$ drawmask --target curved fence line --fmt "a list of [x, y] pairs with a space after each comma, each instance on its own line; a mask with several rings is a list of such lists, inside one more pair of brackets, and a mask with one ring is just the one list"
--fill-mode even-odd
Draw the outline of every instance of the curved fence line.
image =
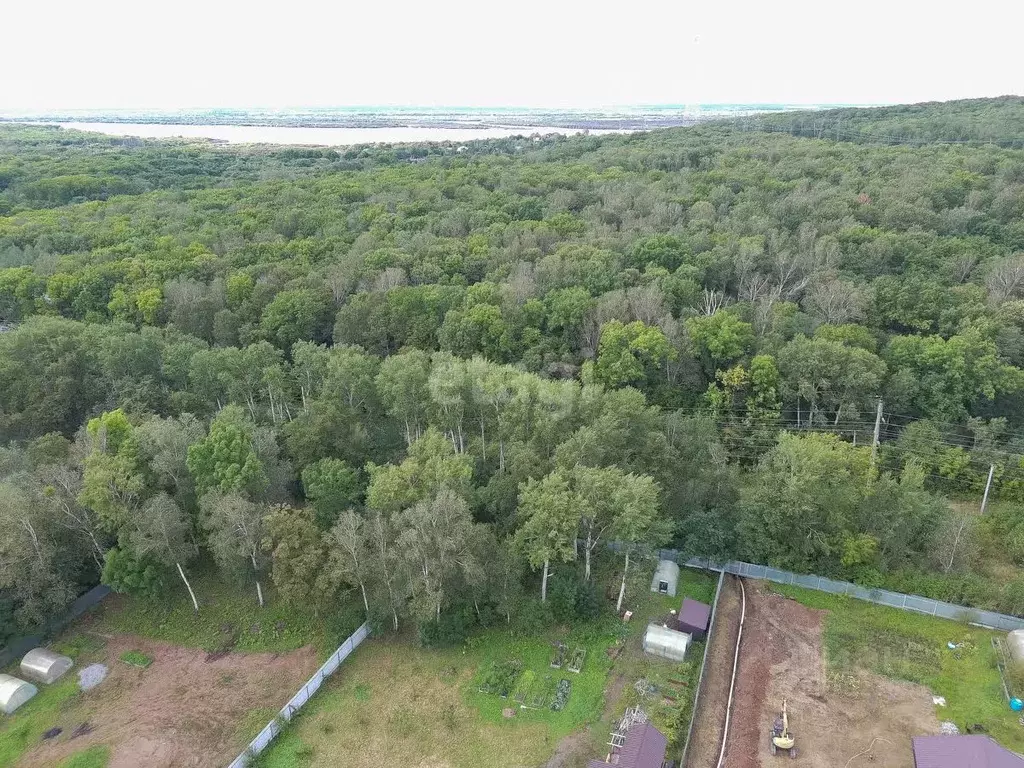
[[242, 753], [229, 764], [228, 768], [245, 768], [252, 759], [264, 751], [299, 710], [337, 669], [345, 658], [352, 653], [370, 633], [369, 623], [364, 623], [334, 652], [320, 668], [280, 711], [277, 717], [270, 721], [250, 743]]

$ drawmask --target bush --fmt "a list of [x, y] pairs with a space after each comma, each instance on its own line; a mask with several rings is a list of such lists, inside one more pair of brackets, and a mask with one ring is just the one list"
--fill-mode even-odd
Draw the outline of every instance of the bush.
[[137, 558], [129, 551], [113, 548], [106, 553], [101, 581], [117, 592], [128, 593], [150, 598], [156, 598], [162, 594], [166, 585], [165, 577], [166, 569], [147, 558]]
[[522, 662], [517, 659], [509, 659], [502, 662], [495, 662], [490, 668], [483, 681], [483, 688], [492, 693], [502, 696], [507, 696], [512, 690], [523, 668]]
[[548, 629], [553, 622], [553, 615], [549, 604], [534, 600], [524, 600], [515, 619], [514, 631], [521, 636], [534, 636], [542, 633]]
[[442, 614], [440, 618], [420, 624], [418, 628], [418, 637], [421, 645], [430, 648], [439, 648], [456, 646], [464, 643], [468, 634], [474, 623], [474, 615], [471, 608], [467, 606], [460, 606], [451, 608]]
[[580, 584], [578, 579], [572, 574], [555, 574], [549, 582], [549, 591], [548, 595], [552, 614], [557, 621], [564, 623], [570, 623], [577, 615], [577, 602]]

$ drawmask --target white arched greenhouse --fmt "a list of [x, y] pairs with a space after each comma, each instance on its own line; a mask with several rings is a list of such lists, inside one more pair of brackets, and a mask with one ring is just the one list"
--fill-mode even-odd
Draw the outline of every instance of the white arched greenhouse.
[[71, 658], [56, 653], [46, 648], [35, 648], [27, 653], [23, 658], [20, 665], [21, 674], [26, 678], [46, 684], [53, 684], [72, 668], [73, 662]]
[[20, 707], [32, 698], [38, 693], [38, 689], [32, 684], [6, 674], [0, 674], [0, 711], [8, 715], [12, 714]]
[[683, 661], [688, 647], [691, 641], [691, 635], [674, 630], [662, 625], [652, 623], [648, 625], [643, 640], [643, 650], [647, 653], [676, 661]]

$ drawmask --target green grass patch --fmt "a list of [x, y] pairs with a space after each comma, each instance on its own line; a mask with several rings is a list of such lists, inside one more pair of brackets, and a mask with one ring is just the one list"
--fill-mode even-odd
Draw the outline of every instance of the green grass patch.
[[110, 749], [105, 745], [95, 745], [81, 752], [79, 752], [65, 759], [59, 764], [59, 768], [106, 768], [109, 762], [110, 756]]
[[151, 665], [153, 660], [149, 655], [137, 650], [125, 651], [120, 655], [119, 659], [123, 662], [136, 667], [145, 668]]
[[[14, 765], [23, 753], [40, 741], [43, 733], [56, 726], [67, 727], [66, 719], [69, 712], [81, 703], [83, 695], [78, 688], [77, 670], [98, 659], [105, 642], [102, 638], [74, 628], [61, 636], [52, 646], [56, 652], [72, 657], [76, 666], [53, 685], [38, 685], [39, 693], [10, 716], [0, 716], [0, 766]], [[9, 670], [17, 676], [17, 669]]]
[[199, 575], [192, 582], [201, 606], [197, 615], [183, 586], [156, 601], [126, 594], [109, 599], [97, 612], [97, 628], [101, 632], [135, 634], [187, 647], [200, 648], [212, 652], [230, 650], [249, 652], [286, 652], [311, 644], [323, 658], [333, 651], [363, 622], [361, 607], [354, 602], [344, 600], [334, 614], [317, 616], [278, 598], [272, 588], [267, 589], [266, 605], [261, 609], [256, 597], [225, 581]]
[[237, 741], [247, 744], [272, 720], [279, 715], [279, 710], [269, 707], [260, 707], [248, 711], [236, 729]]
[[[441, 650], [419, 648], [410, 637], [377, 636], [368, 640], [340, 668], [255, 765], [262, 768], [306, 768], [344, 764], [349, 768], [376, 768], [381, 765], [426, 765], [441, 761], [451, 768], [506, 767], [545, 764], [563, 738], [592, 724], [593, 744], [582, 744], [587, 758], [605, 754], [611, 719], [619, 716], [629, 701], [629, 688], [640, 676], [656, 681], [659, 694], [644, 703], [655, 712], [655, 720], [682, 739], [688, 726], [702, 645], [693, 645], [686, 665], [643, 655], [640, 642], [648, 620], [663, 617], [680, 605], [683, 595], [711, 602], [717, 579], [689, 569], [682, 574], [678, 598], [645, 593], [633, 602], [634, 619], [626, 625], [612, 615], [570, 628], [558, 628], [528, 636], [512, 633], [502, 624], [473, 636], [463, 647]], [[580, 674], [550, 667], [556, 640], [567, 644], [566, 662], [578, 646], [588, 651]], [[558, 682], [564, 678], [573, 684], [565, 709], [555, 712], [550, 707]], [[610, 706], [606, 689], [610, 679], [626, 676], [625, 692]], [[479, 690], [490, 676], [507, 688], [507, 697]], [[545, 705], [529, 709], [531, 695], [537, 700], [544, 695]], [[520, 708], [519, 695], [529, 705]], [[570, 765], [582, 764], [578, 755]]]
[[[823, 632], [828, 679], [834, 686], [856, 685], [856, 672], [866, 670], [888, 677], [920, 684], [946, 699], [946, 707], [936, 707], [938, 719], [953, 721], [962, 731], [979, 724], [1002, 744], [1018, 752], [1024, 751], [1024, 731], [1005, 699], [990, 638], [1002, 634], [962, 623], [884, 607], [851, 598], [788, 586], [772, 585], [773, 589], [810, 607], [827, 610]], [[960, 646], [952, 650], [946, 646], [951, 642]]]
[[40, 741], [42, 735], [60, 721], [61, 715], [64, 710], [74, 705], [77, 698], [81, 696], [77, 686], [77, 677], [71, 672], [53, 685], [39, 687], [39, 693], [12, 715], [0, 717], [0, 766], [13, 766], [23, 753]]

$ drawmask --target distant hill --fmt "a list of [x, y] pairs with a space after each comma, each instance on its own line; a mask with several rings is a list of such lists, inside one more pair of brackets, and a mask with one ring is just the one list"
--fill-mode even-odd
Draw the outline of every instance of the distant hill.
[[790, 112], [741, 118], [732, 122], [745, 128], [787, 132], [796, 136], [833, 139], [863, 143], [900, 144], [951, 143], [992, 143], [1007, 147], [1024, 148], [1024, 97], [1015, 96], [865, 108], [842, 108], [829, 110]]

